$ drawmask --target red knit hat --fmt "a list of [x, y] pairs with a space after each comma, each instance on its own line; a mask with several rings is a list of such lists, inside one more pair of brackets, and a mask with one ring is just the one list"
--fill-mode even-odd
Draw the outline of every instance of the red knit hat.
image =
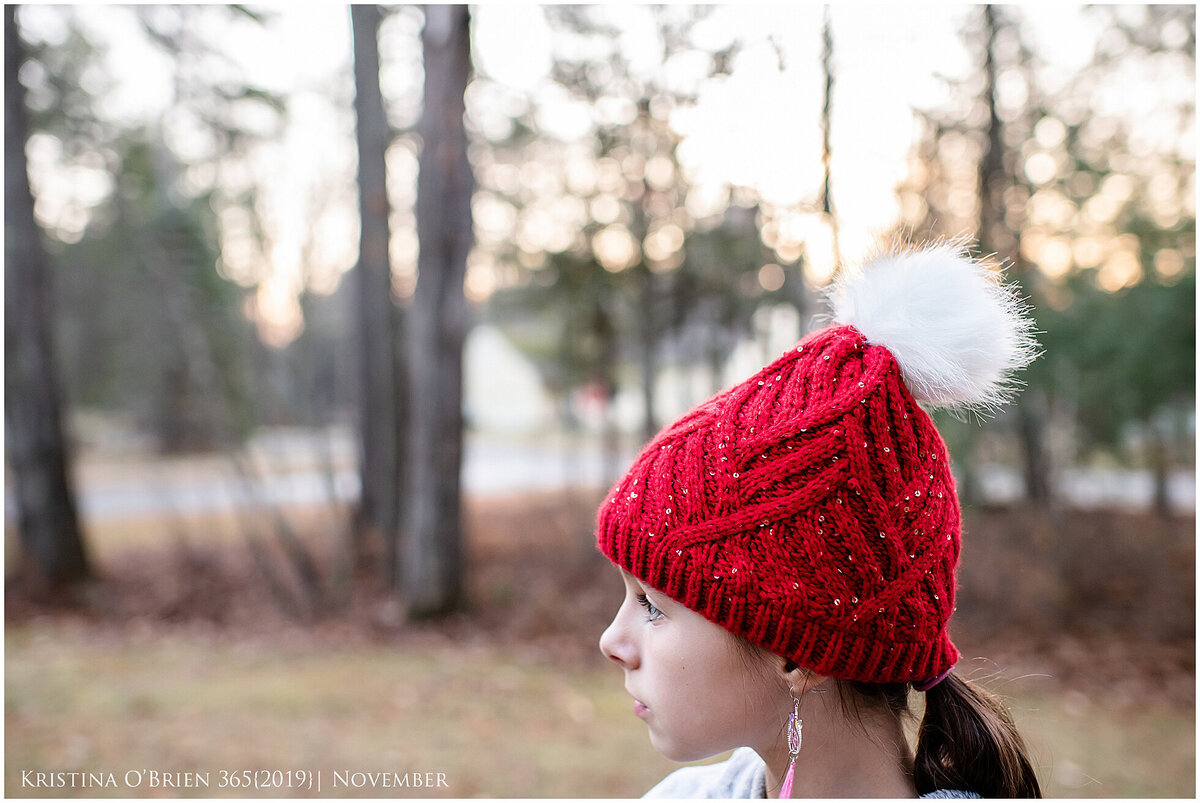
[[843, 279], [833, 291], [836, 324], [814, 333], [756, 375], [710, 399], [664, 429], [645, 447], [599, 509], [598, 548], [618, 566], [735, 634], [825, 676], [871, 682], [924, 681], [950, 668], [959, 657], [946, 629], [953, 609], [961, 521], [948, 452], [930, 417], [917, 402], [989, 409], [1007, 399], [1012, 372], [1037, 356], [1030, 324], [1019, 301], [990, 268], [969, 258], [961, 242], [883, 257]]

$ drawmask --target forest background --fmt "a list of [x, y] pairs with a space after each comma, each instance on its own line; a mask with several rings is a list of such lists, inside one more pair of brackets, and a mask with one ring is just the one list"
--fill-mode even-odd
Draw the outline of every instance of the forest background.
[[[29, 773], [154, 771], [177, 781], [223, 770], [445, 772], [450, 784], [429, 796], [637, 796], [671, 767], [651, 750], [595, 640], [619, 602], [620, 582], [591, 546], [593, 510], [607, 486], [655, 428], [771, 359], [816, 325], [823, 289], [840, 268], [896, 241], [967, 236], [1007, 268], [1033, 306], [1044, 350], [1015, 406], [984, 421], [940, 416], [967, 514], [956, 636], [970, 674], [1004, 696], [1032, 746], [1045, 789], [1061, 796], [1195, 796], [1195, 14], [1193, 6], [928, 6], [898, 12], [854, 6], [5, 6], [5, 790], [7, 795], [318, 794], [298, 788], [36, 787]], [[369, 786], [321, 790], [336, 796], [395, 794]]]

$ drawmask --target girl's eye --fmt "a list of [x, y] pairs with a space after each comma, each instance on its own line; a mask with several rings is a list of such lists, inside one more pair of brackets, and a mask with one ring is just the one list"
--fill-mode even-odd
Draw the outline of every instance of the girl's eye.
[[662, 616], [662, 612], [655, 606], [649, 600], [645, 594], [638, 594], [637, 599], [640, 605], [645, 609], [648, 621], [654, 621], [658, 619]]

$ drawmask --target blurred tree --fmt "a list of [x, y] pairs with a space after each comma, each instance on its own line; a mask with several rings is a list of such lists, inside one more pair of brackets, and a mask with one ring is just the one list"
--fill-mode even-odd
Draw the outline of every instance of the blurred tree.
[[[566, 49], [556, 54], [552, 74], [557, 82], [588, 107], [595, 124], [595, 159], [612, 165], [610, 187], [599, 176], [586, 208], [590, 214], [579, 249], [591, 250], [604, 270], [613, 295], [607, 307], [617, 315], [613, 334], [620, 336], [619, 347], [607, 351], [637, 360], [642, 401], [642, 440], [649, 440], [658, 429], [657, 379], [663, 364], [670, 356], [685, 357], [695, 344], [692, 323], [727, 325], [734, 332], [747, 331], [749, 314], [758, 301], [755, 284], [742, 280], [761, 267], [763, 254], [756, 229], [758, 209], [748, 193], [739, 196], [745, 205], [731, 212], [727, 203], [698, 214], [691, 180], [679, 157], [680, 136], [671, 125], [671, 115], [695, 103], [700, 82], [727, 74], [741, 44], [736, 40], [723, 49], [709, 50], [696, 44], [694, 30], [713, 10], [706, 7], [655, 7], [642, 14], [661, 50], [659, 63], [650, 70], [636, 66], [633, 55], [612, 47], [622, 32], [601, 10], [583, 7], [548, 7], [547, 16], [560, 31], [591, 46]], [[710, 257], [747, 257], [715, 265]], [[744, 240], [748, 250], [724, 239]], [[726, 338], [714, 333], [699, 342]], [[696, 231], [705, 231], [707, 236], [693, 240]], [[740, 213], [753, 206], [749, 217]]]
[[[956, 96], [950, 108], [922, 114], [930, 132], [922, 147], [926, 183], [923, 201], [924, 218], [914, 228], [949, 238], [971, 233], [980, 251], [1008, 267], [1006, 279], [1024, 288], [1038, 306], [1040, 288], [1020, 250], [1022, 218], [1020, 205], [1011, 203], [1016, 197], [1029, 197], [1029, 182], [1022, 170], [1020, 147], [1031, 136], [1033, 125], [1044, 111], [1033, 72], [1036, 57], [1025, 42], [1020, 25], [1007, 10], [986, 4], [962, 35], [970, 51], [979, 54], [977, 71], [955, 86]], [[1042, 389], [1036, 385], [1025, 392], [1015, 406], [1016, 434], [1022, 448], [1026, 500], [1038, 507], [1051, 502], [1051, 471], [1045, 446], [1046, 406]], [[959, 444], [961, 481], [964, 496], [969, 502], [976, 497], [973, 454], [978, 429], [946, 420], [946, 429]], [[1010, 94], [1019, 91], [1022, 100], [1015, 103], [1001, 95], [1002, 82]]]
[[249, 430], [253, 419], [252, 389], [247, 375], [248, 363], [260, 346], [242, 310], [247, 292], [221, 277], [216, 268], [221, 255], [209, 196], [171, 198], [162, 164], [167, 157], [149, 131], [130, 131], [110, 144], [118, 160], [114, 180], [116, 191], [96, 207], [93, 221], [77, 244], [61, 246], [60, 268], [65, 309], [59, 323], [71, 376], [68, 386], [73, 403], [125, 413], [154, 435], [159, 449], [170, 452], [234, 443]]
[[[26, 43], [28, 59], [23, 76], [29, 110], [31, 145], [56, 156], [56, 167], [70, 176], [73, 188], [101, 188], [102, 195], [73, 193], [53, 204], [42, 204], [38, 215], [47, 230], [57, 288], [59, 314], [53, 320], [63, 366], [63, 390], [67, 411], [78, 405], [115, 408], [125, 401], [118, 391], [126, 377], [118, 377], [118, 367], [128, 362], [118, 358], [113, 342], [120, 325], [137, 305], [133, 301], [124, 309], [123, 281], [98, 282], [89, 251], [96, 250], [92, 235], [109, 226], [115, 217], [111, 191], [122, 168], [122, 128], [104, 119], [97, 111], [96, 97], [112, 89], [99, 68], [106, 53], [81, 30], [74, 15], [64, 14], [60, 20], [65, 33], [52, 41], [32, 39]], [[132, 378], [140, 399], [151, 396], [140, 376]], [[31, 165], [35, 196], [46, 179]], [[126, 259], [115, 260], [111, 270], [121, 273]], [[117, 256], [105, 251], [105, 260]]]
[[[571, 402], [571, 392], [579, 389], [589, 402], [597, 402], [605, 414], [602, 429], [603, 451], [611, 461], [619, 450], [618, 436], [611, 412], [611, 403], [617, 388], [619, 301], [603, 268], [591, 252], [570, 250], [554, 256], [552, 266], [540, 270], [529, 283], [500, 289], [489, 298], [488, 313], [520, 350], [534, 362], [548, 391], [558, 399], [561, 418], [569, 431], [576, 429], [579, 422], [575, 407]], [[615, 472], [617, 466], [608, 466], [605, 471]]]
[[[1195, 379], [1195, 8], [1190, 6], [1096, 7], [1088, 9], [1104, 30], [1083, 78], [1061, 96], [1035, 129], [1037, 145], [1027, 156], [1026, 170], [1041, 180], [1030, 205], [1055, 201], [1074, 211], [1066, 221], [1042, 218], [1027, 240], [1031, 254], [1037, 254], [1058, 278], [1041, 319], [1049, 358], [1039, 378], [1054, 396], [1068, 400], [1076, 411], [1081, 451], [1098, 447], [1123, 451], [1151, 468], [1154, 479], [1154, 508], [1160, 513], [1169, 513], [1168, 478], [1171, 466], [1193, 463]], [[1132, 81], [1145, 82], [1144, 98], [1113, 90]]]
[[31, 73], [39, 146], [63, 153], [58, 170], [76, 172], [79, 187], [103, 187], [83, 209], [75, 199], [52, 227], [64, 304], [57, 325], [63, 340], [68, 396], [73, 403], [121, 413], [154, 434], [160, 448], [168, 451], [234, 443], [250, 429], [258, 400], [249, 365], [263, 349], [246, 322], [247, 293], [231, 281], [220, 246], [218, 215], [237, 208], [255, 221], [257, 187], [245, 165], [256, 145], [273, 136], [282, 106], [281, 100], [246, 83], [215, 44], [196, 33], [198, 14], [216, 14], [257, 24], [261, 18], [236, 6], [210, 8], [142, 7], [115, 12], [129, 15], [170, 60], [174, 103], [163, 116], [141, 125], [105, 117], [104, 53], [93, 48], [80, 33], [75, 12], [67, 6], [56, 11], [70, 34], [62, 41], [39, 43], [37, 69]]
[[422, 39], [425, 71], [424, 108], [420, 124], [421, 146], [416, 212], [419, 243], [418, 274], [412, 309], [409, 313], [411, 441], [403, 565], [403, 592], [411, 616], [426, 616], [446, 613], [461, 603], [464, 570], [461, 502], [463, 345], [469, 324], [464, 288], [466, 262], [473, 243], [471, 202], [475, 184], [467, 152], [464, 97], [471, 74], [470, 16], [466, 5], [426, 5]]
[[[1043, 338], [1048, 353], [1070, 349], [1069, 367], [1057, 360], [1061, 372], [1049, 383], [1054, 392], [1072, 400], [1077, 410], [1077, 423], [1086, 445], [1120, 447], [1134, 421], [1139, 439], [1145, 442], [1148, 461], [1154, 477], [1154, 509], [1161, 514], [1169, 514], [1168, 479], [1170, 466], [1189, 458], [1177, 447], [1186, 442], [1195, 389], [1195, 274], [1193, 269], [1169, 285], [1148, 279], [1111, 294], [1077, 275], [1066, 282], [1074, 302], [1063, 310], [1050, 310], [1045, 317], [1047, 331]], [[1143, 258], [1153, 259], [1152, 249]]]
[[[801, 280], [798, 274], [785, 281], [783, 268], [773, 263], [763, 244], [758, 223], [764, 213], [757, 205], [747, 206], [732, 204], [725, 209], [716, 224], [691, 232], [684, 246], [684, 258], [673, 297], [674, 313], [671, 319], [678, 343], [684, 348], [695, 346], [692, 356], [707, 366], [710, 378], [708, 392], [716, 393], [727, 385], [723, 368], [730, 354], [740, 341], [753, 336], [755, 312], [776, 303], [795, 304], [795, 293], [784, 293], [795, 289]], [[777, 276], [767, 279], [770, 291], [763, 284], [764, 272], [776, 271]]]
[[[1028, 189], [1014, 142], [1031, 136], [1033, 124], [1041, 113], [1035, 93], [1037, 85], [1032, 72], [1033, 55], [1023, 39], [1019, 25], [990, 4], [982, 7], [984, 47], [984, 85], [983, 100], [988, 112], [984, 131], [986, 146], [978, 167], [979, 223], [977, 228], [978, 246], [983, 253], [995, 255], [1004, 264], [1011, 266], [1011, 278], [1030, 287], [1028, 276], [1031, 267], [1020, 255], [1020, 222], [1006, 209], [1005, 198]], [[1028, 501], [1036, 507], [1049, 506], [1052, 497], [1051, 469], [1045, 439], [1048, 411], [1043, 389], [1034, 385], [1015, 408], [1019, 440], [1023, 448], [1025, 492]], [[1030, 98], [1022, 114], [1008, 114], [1003, 121], [1000, 113], [999, 78], [1006, 69], [1009, 77], [1021, 82]], [[1008, 46], [1002, 50], [1001, 37], [1008, 37]]]
[[[143, 210], [151, 210], [151, 230], [166, 229], [157, 235], [134, 238], [142, 245], [139, 255], [164, 303], [164, 311], [184, 357], [183, 365], [165, 369], [166, 411], [163, 421], [199, 419], [209, 430], [183, 442], [159, 425], [167, 448], [237, 444], [252, 428], [259, 393], [250, 371], [250, 358], [262, 346], [253, 336], [240, 304], [245, 294], [223, 275], [218, 225], [220, 215], [236, 210], [249, 220], [250, 239], [264, 255], [269, 247], [259, 214], [260, 185], [247, 165], [257, 146], [278, 136], [285, 108], [284, 99], [247, 81], [241, 68], [220, 44], [203, 34], [202, 15], [213, 15], [227, 24], [262, 25], [266, 18], [261, 13], [236, 4], [221, 7], [139, 7], [136, 14], [148, 38], [173, 59], [171, 110], [150, 129], [151, 155], [158, 197], [151, 193]], [[201, 397], [202, 416], [188, 415], [196, 397]]]
[[[402, 322], [392, 286], [386, 152], [393, 135], [386, 116], [380, 86], [378, 33], [383, 13], [378, 5], [351, 5], [353, 39], [360, 226], [359, 259], [355, 268], [357, 340], [355, 351], [359, 374], [359, 416], [361, 493], [355, 529], [358, 556], [364, 555], [367, 540], [380, 540], [385, 547], [384, 574], [390, 587], [399, 583], [400, 549], [400, 512], [407, 489], [405, 454], [408, 442], [407, 362], [399, 334]], [[368, 529], [375, 537], [368, 539]]]
[[[270, 406], [269, 353], [252, 326], [258, 299], [245, 289], [264, 279], [260, 268], [272, 246], [260, 220], [258, 178], [253, 167], [261, 145], [275, 138], [283, 107], [281, 98], [250, 85], [222, 47], [201, 33], [213, 29], [204, 15], [214, 15], [232, 24], [261, 24], [261, 16], [236, 6], [217, 7], [143, 7], [113, 11], [128, 15], [166, 56], [174, 102], [162, 115], [140, 125], [121, 118], [107, 119], [103, 56], [79, 32], [79, 14], [67, 6], [54, 11], [70, 33], [64, 40], [41, 43], [36, 70], [29, 71], [39, 121], [38, 148], [57, 148], [65, 159], [41, 175], [53, 179], [58, 171], [75, 171], [82, 187], [104, 187], [84, 203], [77, 199], [56, 215], [61, 200], [51, 191], [42, 214], [51, 220], [65, 300], [58, 323], [69, 364], [68, 388], [72, 402], [130, 418], [140, 431], [151, 431], [164, 451], [224, 447], [243, 493], [273, 515], [267, 531], [248, 521], [241, 528], [272, 588], [291, 571], [303, 586], [300, 595], [283, 600], [291, 612], [307, 617], [326, 601], [313, 560], [281, 514], [258, 494], [252, 467], [238, 449], [252, 427], [267, 420], [260, 412]], [[236, 266], [220, 246], [230, 216], [239, 219], [242, 260]], [[280, 550], [267, 549], [255, 532], [276, 536]], [[291, 565], [276, 568], [276, 552]]]
[[[631, 23], [650, 28], [662, 49], [660, 65], [648, 71], [617, 46], [622, 32], [610, 10], [598, 7], [552, 7], [546, 16], [565, 44], [555, 55], [551, 74], [570, 99], [558, 101], [589, 119], [586, 132], [566, 143], [551, 133], [550, 116], [532, 101], [480, 169], [485, 212], [504, 209], [516, 219], [517, 238], [491, 245], [496, 258], [516, 279], [494, 296], [491, 311], [520, 346], [534, 353], [552, 390], [560, 395], [565, 419], [571, 424], [577, 407], [600, 401], [609, 447], [615, 444], [610, 404], [623, 382], [623, 364], [636, 363], [641, 399], [643, 437], [651, 437], [657, 426], [656, 380], [665, 361], [713, 364], [714, 384], [719, 384], [720, 369], [739, 336], [749, 332], [753, 311], [763, 304], [787, 299], [792, 287], [779, 292], [784, 272], [766, 293], [759, 274], [767, 260], [757, 228], [762, 215], [751, 192], [739, 192], [732, 207], [727, 190], [715, 201], [710, 188], [694, 187], [678, 155], [680, 137], [671, 124], [671, 114], [694, 103], [700, 82], [728, 73], [739, 44], [710, 52], [693, 43], [693, 30], [709, 10], [683, 7], [638, 9], [627, 16]], [[557, 350], [535, 349], [536, 331]], [[509, 165], [520, 170], [522, 182], [509, 182]], [[542, 319], [521, 313], [527, 299]]]
[[832, 117], [831, 113], [834, 81], [831, 9], [829, 5], [823, 6], [822, 69], [824, 80], [823, 99], [821, 116], [822, 126], [822, 162], [824, 170], [823, 186], [821, 195], [822, 211], [828, 221], [832, 236], [832, 247], [835, 269], [842, 264], [839, 240], [839, 228], [833, 205], [831, 187], [831, 166], [832, 162], [831, 141]]
[[71, 489], [69, 461], [62, 430], [62, 404], [56, 369], [52, 323], [54, 319], [54, 295], [49, 260], [34, 214], [34, 201], [29, 185], [25, 152], [29, 132], [24, 89], [19, 74], [25, 62], [25, 50], [17, 29], [15, 5], [4, 6], [5, 78], [5, 454], [12, 476], [20, 538], [32, 580], [52, 586], [75, 583], [89, 576], [90, 570]]
[[[1099, 7], [1090, 11], [1106, 21], [1091, 64], [1071, 75], [1048, 65], [1024, 43], [1017, 10], [987, 6], [981, 9], [964, 35], [971, 49], [984, 55], [981, 68], [953, 86], [947, 107], [925, 114], [926, 133], [910, 166], [910, 183], [900, 190], [907, 228], [950, 236], [974, 230], [984, 251], [1005, 260], [1031, 300], [1047, 354], [1027, 371], [1028, 387], [1016, 410], [1018, 431], [1025, 446], [1027, 493], [1032, 500], [1044, 498], [1049, 488], [1049, 451], [1068, 433], [1075, 433], [1077, 448], [1091, 444], [1116, 446], [1132, 426], [1158, 442], [1164, 411], [1185, 409], [1194, 397], [1194, 239], [1193, 156], [1187, 143], [1194, 138], [1194, 9], [1189, 7]], [[1165, 500], [1166, 469], [1163, 459], [1152, 458], [1158, 476], [1156, 499]], [[1119, 91], [1134, 81], [1160, 99], [1146, 106], [1140, 94]], [[1148, 341], [1130, 332], [1154, 330], [1158, 351], [1151, 357]], [[1157, 311], [1153, 327], [1141, 317], [1151, 307]], [[962, 437], [962, 429], [949, 425], [949, 437]], [[1161, 444], [1150, 453], [1165, 455]]]
[[[168, 452], [235, 446], [248, 434], [254, 423], [251, 382], [248, 376], [249, 360], [257, 344], [250, 321], [241, 313], [246, 291], [221, 277], [216, 269], [220, 255], [211, 197], [207, 192], [195, 198], [171, 197], [171, 156], [155, 144], [134, 143], [132, 156], [152, 159], [156, 170], [140, 175], [151, 183], [134, 191], [131, 186], [139, 180], [136, 168], [122, 172], [120, 181], [128, 195], [118, 196], [118, 221], [111, 233], [133, 247], [127, 257], [144, 283], [144, 291], [158, 299], [157, 311], [144, 317], [139, 363], [147, 375], [162, 384], [151, 397], [155, 406], [151, 413], [161, 450]], [[138, 197], [140, 209], [124, 207], [130, 197]], [[145, 338], [149, 333], [160, 338], [156, 344]]]

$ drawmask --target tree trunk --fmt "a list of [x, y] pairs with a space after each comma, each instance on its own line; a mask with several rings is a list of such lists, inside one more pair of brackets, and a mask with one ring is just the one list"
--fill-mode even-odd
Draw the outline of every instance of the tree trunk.
[[[1002, 121], [997, 108], [997, 68], [995, 51], [999, 28], [994, 9], [990, 4], [983, 8], [986, 41], [984, 70], [985, 84], [985, 101], [990, 112], [985, 133], [988, 145], [979, 166], [979, 177], [980, 213], [978, 239], [983, 253], [994, 253], [1002, 245], [999, 228], [1003, 226], [1003, 209], [1000, 199], [1006, 186], [1003, 155], [1004, 149]], [[1000, 257], [1011, 257], [1016, 255], [1001, 252]]]
[[1169, 488], [1169, 483], [1171, 463], [1168, 443], [1169, 433], [1160, 428], [1157, 422], [1152, 420], [1149, 427], [1150, 441], [1150, 458], [1153, 481], [1152, 509], [1155, 515], [1165, 517], [1171, 515]]
[[398, 582], [400, 503], [404, 485], [402, 456], [405, 448], [404, 411], [406, 407], [402, 349], [398, 340], [399, 311], [393, 299], [389, 249], [390, 236], [385, 153], [392, 135], [385, 115], [379, 80], [378, 30], [382, 18], [379, 6], [373, 5], [352, 5], [351, 12], [355, 69], [359, 199], [361, 230], [356, 279], [358, 322], [356, 351], [359, 380], [361, 498], [355, 529], [355, 552], [361, 561], [371, 542], [382, 540], [385, 552], [385, 576], [393, 588]]
[[641, 324], [641, 349], [639, 353], [642, 385], [643, 424], [642, 431], [642, 442], [649, 442], [659, 430], [656, 413], [656, 380], [658, 365], [658, 351], [660, 328], [657, 322], [658, 310], [657, 285], [656, 276], [650, 271], [644, 260], [634, 269], [640, 272], [641, 290], [639, 301]]
[[[1003, 125], [997, 107], [997, 66], [996, 47], [1002, 25], [992, 4], [983, 7], [986, 42], [984, 71], [985, 83], [985, 99], [989, 112], [986, 135], [988, 145], [979, 167], [979, 193], [980, 197], [979, 244], [983, 253], [993, 253], [1005, 263], [1016, 266], [1021, 264], [1017, 238], [1006, 222], [1003, 198], [1005, 190], [1014, 183], [1006, 165]], [[1043, 396], [1030, 392], [1017, 405], [1018, 434], [1024, 456], [1024, 481], [1027, 499], [1034, 507], [1044, 508], [1050, 506], [1052, 493], [1049, 456], [1044, 443], [1048, 406]]]
[[60, 392], [55, 373], [52, 327], [54, 312], [49, 260], [34, 215], [34, 203], [28, 180], [25, 150], [29, 126], [25, 104], [25, 91], [17, 76], [24, 59], [24, 47], [17, 32], [14, 5], [4, 6], [5, 64], [5, 402], [6, 457], [11, 471], [21, 545], [37, 583], [56, 586], [83, 580], [90, 572], [69, 479], [69, 464], [63, 436]]
[[[647, 442], [653, 438], [657, 431], [655, 378], [657, 374], [658, 345], [660, 331], [656, 276], [650, 269], [645, 251], [645, 241], [650, 229], [650, 215], [649, 206], [651, 191], [649, 183], [643, 175], [639, 200], [633, 206], [633, 218], [628, 227], [637, 244], [639, 262], [631, 269], [635, 272], [639, 294], [637, 301], [639, 311], [641, 348], [639, 354], [639, 364], [641, 376], [643, 417], [642, 428], [642, 441]], [[650, 124], [648, 103], [643, 101], [639, 103], [638, 129], [648, 129]]]
[[[988, 147], [981, 169], [980, 184], [981, 206], [980, 244], [984, 253], [994, 253], [1009, 265], [1018, 266], [1021, 261], [1016, 235], [1006, 223], [1003, 197], [1006, 190], [1013, 183], [1004, 160], [1005, 150], [1002, 122], [997, 109], [997, 78], [996, 45], [1001, 25], [991, 4], [984, 7], [987, 37], [986, 62], [987, 97], [989, 113], [987, 133]], [[1024, 481], [1027, 499], [1034, 507], [1043, 508], [1050, 506], [1052, 493], [1049, 458], [1044, 442], [1048, 409], [1044, 395], [1030, 392], [1017, 404], [1018, 433], [1024, 456]]]
[[806, 258], [802, 255], [794, 264], [784, 266], [785, 274], [785, 287], [789, 298], [798, 315], [797, 340], [803, 339], [811, 329], [809, 293], [804, 280]]
[[617, 480], [621, 471], [621, 435], [616, 416], [616, 400], [618, 392], [617, 377], [617, 365], [620, 347], [619, 336], [615, 325], [600, 299], [595, 299], [592, 334], [600, 341], [600, 354], [596, 380], [600, 385], [602, 396], [602, 420], [600, 442], [602, 465], [602, 485], [607, 488]]
[[1017, 407], [1018, 426], [1024, 457], [1025, 490], [1027, 500], [1036, 507], [1045, 508], [1051, 504], [1051, 475], [1049, 453], [1045, 446], [1046, 424], [1048, 417], [1048, 405], [1044, 394], [1039, 387], [1026, 391], [1021, 405]]
[[463, 583], [463, 555], [461, 518], [462, 406], [462, 361], [468, 314], [463, 288], [467, 256], [473, 242], [471, 203], [474, 181], [467, 155], [467, 140], [464, 125], [464, 95], [471, 71], [468, 7], [464, 5], [426, 5], [423, 35], [425, 86], [416, 212], [419, 243], [418, 278], [410, 316], [411, 414], [410, 487], [404, 557], [404, 590], [410, 616], [421, 617], [446, 613], [459, 605]]
[[822, 197], [823, 212], [830, 226], [835, 270], [840, 271], [842, 267], [842, 258], [840, 249], [839, 226], [833, 208], [831, 189], [831, 106], [834, 77], [832, 68], [833, 50], [832, 30], [829, 5], [824, 5], [822, 65], [824, 80], [824, 89], [821, 121], [822, 125], [822, 162], [824, 171]]

